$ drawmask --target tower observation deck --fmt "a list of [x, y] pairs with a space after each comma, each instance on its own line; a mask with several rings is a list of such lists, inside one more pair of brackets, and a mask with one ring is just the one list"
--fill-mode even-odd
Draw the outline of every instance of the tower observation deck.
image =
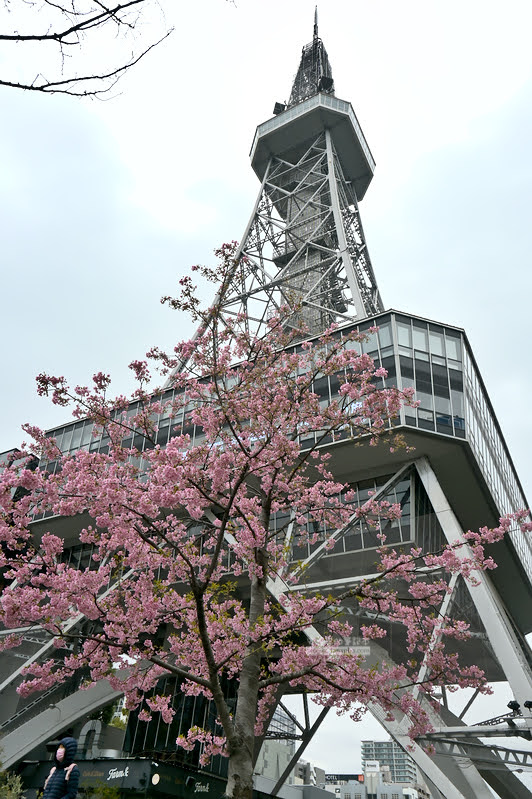
[[[304, 47], [288, 103], [276, 103], [273, 117], [257, 127], [251, 149], [251, 164], [262, 185], [235, 259], [235, 267], [217, 297], [224, 319], [242, 313], [250, 329], [258, 332], [282, 306], [285, 317], [299, 327], [303, 321], [311, 340], [334, 322], [343, 330], [379, 328], [369, 334], [364, 348], [387, 373], [381, 384], [415, 388], [420, 407], [402, 409], [398, 425], [409, 447], [391, 454], [379, 448], [357, 448], [347, 439], [327, 442], [335, 477], [351, 485], [360, 504], [374, 491], [376, 498], [400, 503], [403, 516], [386, 529], [388, 543], [400, 546], [419, 546], [429, 551], [457, 538], [462, 530], [495, 524], [500, 515], [528, 506], [465, 332], [453, 326], [393, 310], [384, 311], [361, 224], [359, 205], [372, 179], [375, 163], [351, 104], [335, 96], [332, 70], [315, 21], [312, 41]], [[531, 737], [532, 655], [525, 636], [532, 631], [532, 552], [529, 541], [516, 531], [492, 549], [498, 567], [491, 575], [483, 574], [474, 588], [456, 579], [441, 611], [468, 622], [473, 636], [458, 647], [463, 661], [481, 666], [492, 681], [508, 683], [520, 710], [482, 724], [467, 725], [463, 718], [471, 703], [460, 713], [452, 714], [443, 684], [441, 707], [428, 709], [436, 732], [432, 735], [433, 757], [426, 755], [427, 738], [410, 747], [401, 717], [392, 722], [375, 707], [369, 708], [398, 742], [407, 746], [437, 798], [453, 799], [491, 799], [493, 789], [501, 799], [531, 799], [532, 795], [511, 771], [531, 764], [531, 753], [492, 744], [493, 736]], [[104, 683], [84, 692], [76, 682], [53, 688], [43, 696], [24, 701], [14, 693], [23, 663], [45, 656], [52, 643], [35, 633], [25, 639], [22, 662], [7, 651], [0, 656], [0, 730], [5, 767], [13, 766], [67, 726], [86, 725], [88, 715], [117, 697]], [[289, 542], [304, 579], [289, 590], [304, 591], [316, 587], [326, 593], [342, 592], [373, 572], [378, 540], [354, 515], [348, 526], [332, 533], [338, 542], [334, 550]], [[143, 726], [133, 716], [129, 723], [127, 751], [129, 757], [168, 751], [170, 739], [193, 723], [203, 723], [196, 706], [184, 708], [172, 730], [155, 722]], [[50, 431], [64, 453], [81, 448], [106, 452], [107, 440], [92, 436], [92, 422], [80, 420]], [[171, 437], [187, 431], [193, 444], [203, 433], [183, 417], [171, 419], [162, 415], [157, 420], [157, 442], [163, 447]], [[400, 662], [408, 655], [402, 633], [390, 622], [386, 645], [372, 644], [372, 657]], [[58, 518], [54, 529], [71, 549], [72, 558], [89, 557], [76, 540], [77, 530], [70, 520]], [[368, 617], [347, 600], [343, 609], [353, 629], [353, 646]], [[315, 380], [314, 391], [325, 401], [333, 399], [339, 387], [327, 377]], [[162, 398], [170, 398], [174, 389], [170, 384]]]

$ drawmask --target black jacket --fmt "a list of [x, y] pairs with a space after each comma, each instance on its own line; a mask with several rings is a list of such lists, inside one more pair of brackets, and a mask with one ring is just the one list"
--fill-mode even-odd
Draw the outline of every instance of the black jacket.
[[54, 755], [54, 765], [48, 777], [44, 788], [43, 799], [74, 799], [77, 795], [80, 777], [80, 772], [78, 767], [74, 764], [74, 760], [77, 750], [77, 742], [74, 738], [66, 737], [61, 740], [59, 745], [65, 746], [65, 755], [63, 761], [60, 763]]

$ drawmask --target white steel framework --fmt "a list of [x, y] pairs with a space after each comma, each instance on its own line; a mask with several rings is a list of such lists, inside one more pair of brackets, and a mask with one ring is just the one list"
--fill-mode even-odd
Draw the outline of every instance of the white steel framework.
[[259, 332], [266, 321], [282, 307], [290, 309], [294, 324], [300, 326], [302, 322], [311, 334], [319, 333], [333, 323], [347, 322], [380, 312], [383, 308], [367, 249], [355, 191], [346, 180], [329, 130], [324, 130], [310, 143], [301, 156], [291, 161], [286, 157], [270, 157], [258, 199], [235, 258], [235, 269], [220, 301], [222, 316], [244, 314], [250, 327]]
[[[530, 739], [532, 735], [532, 717], [525, 704], [532, 695], [532, 672], [526, 645], [515, 632], [511, 619], [487, 575], [480, 575], [479, 585], [467, 587], [480, 621], [473, 630], [473, 639], [466, 645], [474, 650], [486, 643], [499, 675], [509, 683], [516, 699], [523, 708], [518, 717], [502, 718], [497, 725], [467, 725], [450, 713], [445, 701], [445, 686], [442, 686], [442, 704], [439, 712], [426, 703], [435, 732], [418, 743], [412, 743], [408, 736], [406, 719], [399, 716], [392, 722], [377, 706], [369, 709], [399, 743], [409, 750], [416, 763], [433, 787], [435, 794], [451, 799], [490, 798], [486, 782], [497, 790], [501, 799], [530, 799], [531, 793], [511, 774], [511, 768], [529, 762], [530, 756], [526, 752], [499, 747], [491, 741], [487, 747], [478, 739], [497, 735]], [[50, 730], [64, 728], [65, 723], [84, 717], [93, 706], [104, 704], [119, 695], [101, 683], [94, 697], [79, 689], [62, 701], [44, 710], [24, 725], [7, 732], [3, 740], [3, 758], [10, 764], [20, 759], [38, 743], [50, 736]], [[460, 534], [460, 526], [434, 471], [426, 457], [402, 464], [374, 495], [376, 499], [386, 498], [399, 482], [410, 481], [410, 505], [415, 506], [415, 492], [424, 491], [432, 513], [437, 520], [445, 542], [454, 543]], [[278, 600], [287, 590], [300, 591], [320, 589], [333, 593], [344, 591], [369, 575], [357, 570], [333, 580], [325, 560], [330, 557], [326, 548], [322, 546], [314, 550], [299, 566], [301, 583], [288, 588], [282, 579], [268, 581], [268, 589]], [[402, 650], [373, 644], [363, 654], [378, 667], [379, 663], [403, 657]], [[441, 613], [463, 614], [464, 600], [457, 591], [458, 583], [454, 580], [452, 593], [444, 596]], [[355, 628], [369, 621], [349, 599], [344, 606], [345, 616]], [[412, 511], [411, 524], [411, 541], [428, 546], [422, 523]], [[314, 724], [307, 723], [301, 737], [302, 743], [296, 754], [300, 756], [323, 720], [323, 712]], [[354, 513], [352, 520], [333, 534], [338, 544], [358, 522]], [[320, 630], [314, 626], [306, 631], [311, 644], [321, 640]], [[368, 643], [354, 637], [344, 645], [368, 647]], [[429, 741], [436, 747], [436, 757], [428, 756], [424, 749]], [[418, 676], [421, 681], [427, 674], [427, 663], [420, 662]], [[228, 537], [227, 543], [230, 548], [233, 541]]]
[[[502, 799], [530, 799], [531, 793], [512, 773], [512, 768], [529, 765], [532, 753], [500, 746], [495, 742], [483, 743], [480, 738], [517, 737], [532, 740], [532, 713], [525, 703], [532, 698], [532, 674], [528, 644], [516, 634], [512, 621], [488, 575], [480, 573], [477, 585], [465, 584], [479, 621], [468, 644], [473, 650], [481, 643], [488, 648], [499, 671], [499, 679], [508, 683], [522, 711], [502, 717], [496, 725], [482, 724], [468, 725], [450, 711], [447, 705], [446, 686], [442, 684], [442, 702], [439, 711], [420, 697], [435, 731], [414, 743], [408, 735], [409, 721], [399, 714], [393, 721], [379, 706], [371, 706], [369, 710], [393, 738], [409, 752], [432, 788], [434, 795], [452, 799], [492, 799], [492, 787]], [[421, 484], [443, 535], [443, 543], [455, 544], [461, 535], [461, 528], [451, 507], [427, 458], [418, 458], [399, 469], [375, 495], [375, 499], [386, 498], [393, 486], [410, 474], [413, 494], [416, 480]], [[335, 580], [328, 577], [309, 584], [308, 573], [319, 570], [320, 559], [327, 557], [327, 551], [322, 545], [300, 564], [300, 572], [303, 583], [289, 590], [321, 590], [332, 593], [345, 591], [369, 575], [356, 574]], [[444, 615], [463, 615], [466, 601], [459, 591], [457, 578], [451, 578], [451, 592], [444, 597], [440, 611]], [[397, 658], [397, 652], [372, 643], [366, 657], [377, 664]], [[337, 540], [348, 534], [351, 526], [358, 524], [354, 513], [352, 520], [332, 536]], [[357, 607], [348, 603], [344, 608], [345, 616], [356, 626]], [[320, 632], [314, 627], [306, 631], [310, 642], [320, 640]], [[424, 661], [419, 664], [419, 683], [427, 676], [427, 667]], [[269, 588], [278, 598], [283, 592], [280, 580]], [[367, 642], [356, 639], [345, 644], [369, 646]], [[277, 791], [289, 772], [290, 764], [276, 786]], [[428, 755], [425, 750], [428, 745], [435, 747], [435, 755]], [[297, 757], [301, 756], [306, 739], [298, 750]], [[419, 527], [417, 518], [411, 518], [414, 528]], [[416, 536], [416, 544], [427, 544]], [[472, 706], [471, 700], [461, 716]]]

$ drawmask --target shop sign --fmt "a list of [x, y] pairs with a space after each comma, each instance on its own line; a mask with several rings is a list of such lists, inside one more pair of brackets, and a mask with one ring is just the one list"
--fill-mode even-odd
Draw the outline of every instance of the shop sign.
[[129, 776], [129, 767], [126, 766], [124, 769], [110, 768], [108, 774], [107, 781], [118, 779], [122, 779]]

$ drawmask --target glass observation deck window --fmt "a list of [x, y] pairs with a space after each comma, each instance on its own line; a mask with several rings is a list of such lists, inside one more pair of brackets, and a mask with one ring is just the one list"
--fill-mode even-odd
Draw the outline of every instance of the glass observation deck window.
[[406, 409], [404, 420], [406, 424], [441, 433], [465, 438], [465, 423], [463, 393], [463, 349], [461, 332], [421, 320], [398, 315], [394, 315], [397, 340], [398, 364], [401, 388], [412, 387], [416, 390], [416, 399], [420, 402], [418, 410]]

